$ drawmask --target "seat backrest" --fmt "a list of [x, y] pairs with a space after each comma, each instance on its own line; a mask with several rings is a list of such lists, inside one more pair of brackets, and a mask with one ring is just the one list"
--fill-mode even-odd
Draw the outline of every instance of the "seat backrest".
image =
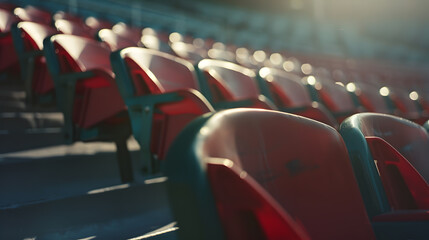
[[52, 18], [51, 14], [47, 11], [31, 6], [26, 6], [25, 8], [21, 8], [19, 7], [14, 9], [14, 13], [17, 17], [23, 21], [29, 21], [36, 22], [48, 25], [51, 23]]
[[66, 20], [77, 23], [78, 24], [84, 24], [84, 23], [83, 19], [79, 16], [66, 12], [62, 11], [57, 11], [53, 16], [53, 20], [56, 21], [61, 19]]
[[21, 32], [21, 36], [24, 40], [24, 47], [26, 51], [31, 50], [43, 50], [43, 40], [47, 37], [55, 34], [59, 32], [55, 30], [55, 29], [49, 26], [43, 24], [32, 22], [22, 22], [18, 23], [17, 27]]
[[194, 69], [191, 63], [187, 61], [159, 51], [136, 47], [129, 47], [112, 54], [112, 64], [116, 74], [123, 80], [118, 85], [121, 91], [122, 96], [126, 96], [130, 97], [148, 94], [156, 94], [174, 91], [184, 89], [194, 89], [199, 90], [198, 82], [196, 78]]
[[113, 32], [113, 30], [109, 29], [101, 29], [97, 34], [98, 39], [108, 45], [112, 51], [114, 51], [127, 47], [135, 46], [138, 45], [127, 38], [121, 36]]
[[59, 19], [55, 21], [55, 26], [57, 30], [65, 34], [69, 34], [88, 38], [92, 39], [96, 36], [92, 29], [85, 25], [83, 22], [81, 23], [76, 22], [64, 19]]
[[311, 106], [312, 102], [311, 98], [306, 87], [302, 83], [300, 77], [294, 74], [279, 70], [271, 68], [263, 67], [259, 72], [259, 76], [263, 78], [267, 85], [272, 96], [272, 99], [275, 104], [280, 107], [294, 107]]
[[106, 20], [103, 20], [92, 16], [85, 18], [85, 24], [96, 31], [103, 29], [108, 29], [112, 28], [113, 24], [110, 22]]
[[137, 43], [141, 41], [142, 33], [142, 29], [130, 26], [124, 23], [121, 22], [116, 24], [111, 29], [117, 34], [123, 37], [127, 38], [132, 41], [132, 42]]
[[183, 58], [193, 62], [195, 63], [203, 59], [207, 56], [206, 55], [205, 51], [194, 46], [193, 44], [181, 42], [174, 42], [170, 45], [175, 54]]
[[218, 60], [204, 59], [197, 64], [199, 70], [202, 71], [208, 82], [213, 102], [222, 101], [236, 101], [250, 99], [259, 97], [260, 93], [257, 82], [255, 78], [256, 76], [255, 72], [249, 69], [230, 62]]
[[[400, 154], [413, 166], [422, 177], [427, 182], [429, 178], [429, 168], [426, 161], [429, 151], [427, 147], [429, 143], [429, 137], [425, 130], [420, 126], [410, 121], [397, 117], [389, 115], [376, 113], [361, 113], [353, 115], [342, 123], [339, 130], [347, 146], [350, 156], [368, 212], [371, 217], [383, 213], [388, 212], [393, 207], [397, 207], [391, 200], [391, 196], [384, 186], [386, 182], [381, 180], [386, 176], [380, 176], [381, 172], [377, 167], [375, 162], [382, 156], [386, 158], [379, 161], [393, 161], [392, 156]], [[369, 147], [368, 138], [379, 138], [388, 144], [374, 145], [379, 148]], [[396, 177], [395, 182], [404, 182], [407, 177], [398, 172], [390, 176]], [[377, 151], [386, 152], [390, 154], [378, 154]], [[387, 148], [386, 145], [392, 145], [391, 149]], [[397, 154], [391, 151], [397, 151]]]
[[58, 34], [44, 41], [44, 45], [47, 43], [53, 45], [53, 53], [58, 60], [60, 66], [55, 66], [55, 64], [48, 64], [51, 73], [55, 74], [75, 72], [83, 72], [96, 69], [100, 69], [109, 74], [113, 74], [109, 58], [110, 54], [110, 49], [104, 44], [94, 40], [83, 37], [64, 34]]
[[[392, 110], [388, 105], [385, 99], [379, 92], [379, 88], [375, 86], [362, 82], [358, 82], [360, 83], [348, 83], [350, 84], [354, 84], [354, 88], [352, 87], [353, 92], [355, 93], [358, 98], [361, 105], [366, 109], [371, 112], [384, 113], [392, 113]], [[347, 85], [350, 86], [352, 85]]]
[[355, 112], [356, 108], [350, 95], [347, 91], [344, 86], [330, 82], [326, 81], [319, 81], [315, 80], [317, 81], [314, 86], [318, 90], [321, 101], [325, 104], [327, 108], [334, 112]]
[[423, 127], [408, 120], [388, 115], [378, 114], [363, 114], [356, 115], [357, 121], [359, 124], [359, 129], [365, 137], [380, 137], [390, 144], [406, 158], [421, 174], [428, 183], [429, 181], [429, 167], [428, 163], [429, 149], [429, 136]]
[[142, 31], [141, 41], [144, 47], [151, 49], [157, 50], [168, 53], [173, 54], [171, 47], [170, 49], [169, 41], [169, 37], [168, 33], [160, 30], [156, 30], [152, 28], [144, 28]]
[[1, 9], [0, 10], [0, 33], [5, 33], [10, 31], [12, 24], [19, 21], [19, 19], [11, 13], [5, 10]]
[[419, 116], [419, 110], [417, 106], [417, 103], [409, 97], [409, 93], [406, 91], [402, 89], [394, 88], [390, 88], [391, 92], [390, 96], [395, 106], [400, 112], [401, 114], [410, 115], [414, 115]]
[[[339, 134], [331, 127], [299, 116], [273, 111], [250, 109], [234, 109], [224, 111], [199, 119], [182, 132], [173, 145], [167, 157], [167, 171], [171, 187], [181, 188], [171, 190], [188, 196], [182, 196], [181, 202], [186, 202], [186, 198], [197, 207], [207, 207], [199, 201], [210, 201], [210, 195], [206, 195], [199, 187], [204, 185], [204, 175], [208, 165], [215, 159], [231, 161], [236, 168], [243, 170], [242, 176], [249, 175], [279, 203], [308, 233], [311, 239], [375, 239], [366, 213], [344, 144]], [[214, 194], [234, 194], [234, 190], [224, 191], [214, 192]], [[216, 179], [209, 178], [210, 185], [216, 185]], [[203, 220], [193, 228], [197, 228], [206, 221]]]

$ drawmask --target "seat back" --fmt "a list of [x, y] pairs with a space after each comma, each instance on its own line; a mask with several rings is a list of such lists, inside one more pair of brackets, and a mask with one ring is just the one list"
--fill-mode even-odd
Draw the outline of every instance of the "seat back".
[[336, 118], [339, 123], [340, 123], [347, 117], [357, 112], [358, 110], [354, 103], [352, 98], [344, 86], [334, 83], [330, 80], [321, 78], [316, 78], [310, 75], [302, 80], [306, 83], [309, 88], [310, 92], [314, 101], [319, 101], [325, 105], [333, 114]]
[[23, 42], [22, 46], [24, 46], [24, 51], [37, 50], [43, 50], [43, 40], [47, 37], [54, 34], [58, 33], [58, 31], [51, 27], [47, 25], [42, 24], [33, 22], [21, 22], [17, 24], [17, 28], [21, 30], [21, 35], [20, 35], [23, 40]]
[[395, 88], [391, 88], [391, 94], [389, 95], [393, 102], [400, 115], [407, 118], [418, 118], [420, 115], [420, 111], [418, 108], [418, 103], [410, 98], [409, 94], [406, 90]]
[[84, 23], [83, 19], [79, 16], [66, 12], [62, 11], [58, 11], [53, 15], [53, 19], [54, 21], [61, 20], [67, 20], [78, 24], [83, 25]]
[[95, 31], [98, 31], [102, 29], [108, 29], [112, 28], [113, 24], [110, 22], [106, 20], [100, 19], [92, 16], [85, 18], [85, 24]]
[[151, 28], [144, 28], [142, 31], [141, 41], [144, 47], [151, 49], [157, 50], [168, 53], [174, 55], [174, 53], [170, 47], [169, 42], [169, 37], [168, 33], [160, 30], [156, 30]]
[[122, 80], [119, 86], [123, 97], [130, 97], [151, 94], [157, 94], [175, 91], [183, 89], [192, 89], [199, 90], [199, 87], [192, 64], [185, 60], [155, 50], [136, 47], [130, 47], [122, 50], [118, 53], [121, 57], [112, 59], [112, 63], [116, 74], [128, 77], [121, 77]]
[[18, 22], [19, 20], [17, 17], [8, 11], [6, 10], [0, 9], [0, 33], [6, 33], [10, 31], [12, 24]]
[[127, 38], [121, 36], [113, 32], [113, 30], [109, 29], [102, 29], [97, 33], [97, 37], [99, 41], [101, 41], [105, 43], [110, 47], [111, 51], [114, 51], [127, 47], [135, 46], [138, 45]]
[[233, 63], [219, 60], [205, 59], [198, 63], [199, 70], [202, 71], [209, 85], [210, 90], [207, 94], [211, 94], [211, 100], [215, 102], [226, 101], [236, 101], [250, 99], [259, 97], [260, 93], [255, 77], [256, 77], [255, 73], [251, 70]]
[[[367, 110], [371, 112], [391, 114], [393, 112], [391, 108], [386, 101], [385, 97], [382, 96], [379, 92], [379, 88], [370, 84], [362, 82], [357, 83], [349, 83], [354, 85], [354, 87], [348, 87], [348, 89], [355, 94], [358, 99], [360, 105], [361, 105]], [[347, 86], [353, 86], [349, 85]]]
[[125, 109], [125, 105], [119, 93], [114, 80], [114, 76], [109, 59], [110, 55], [110, 49], [104, 44], [97, 41], [82, 37], [72, 35], [58, 34], [44, 40], [44, 52], [47, 59], [49, 72], [58, 86], [62, 86], [66, 89], [57, 88], [57, 91], [67, 91], [65, 92], [57, 92], [57, 97], [60, 107], [63, 111], [70, 111], [70, 117], [66, 113], [64, 118], [72, 118], [74, 123], [83, 128], [89, 128], [114, 116]]
[[[346, 143], [358, 179], [361, 180], [360, 185], [363, 196], [371, 216], [388, 211], [392, 206], [397, 209], [400, 208], [390, 200], [390, 205], [387, 201], [387, 199], [386, 190], [382, 187], [387, 183], [381, 181], [380, 176], [381, 172], [376, 168], [375, 160], [385, 161], [394, 160], [391, 156], [395, 156], [399, 154], [414, 167], [427, 183], [429, 179], [429, 168], [427, 162], [429, 137], [424, 128], [410, 121], [397, 117], [383, 114], [373, 113], [361, 113], [353, 116], [346, 120], [340, 127], [340, 131]], [[374, 138], [374, 137], [383, 139], [387, 144], [377, 144], [372, 147], [368, 145], [368, 138]], [[399, 172], [395, 175], [389, 174], [396, 179], [390, 181], [406, 181], [407, 177]], [[378, 151], [385, 151], [381, 156]], [[411, 208], [409, 204], [407, 208]], [[395, 151], [399, 152], [396, 155]], [[392, 146], [390, 149], [388, 145]]]
[[[218, 191], [216, 186], [224, 183], [225, 179], [212, 177], [210, 164], [214, 161], [220, 161], [239, 170], [242, 177], [250, 176], [285, 210], [306, 230], [311, 239], [375, 239], [357, 186], [344, 143], [338, 133], [332, 128], [314, 121], [289, 114], [273, 111], [250, 109], [234, 109], [224, 111], [202, 118], [188, 126], [175, 141], [167, 157], [167, 172], [172, 199], [173, 208], [181, 228], [204, 229], [211, 227], [204, 225], [209, 220], [203, 219], [212, 215], [205, 215], [210, 209], [210, 204], [214, 201], [221, 219], [227, 208], [216, 201], [223, 198], [233, 198], [240, 190], [225, 186], [226, 191]], [[193, 204], [192, 208], [186, 208], [193, 219], [188, 219], [180, 214], [185, 212], [175, 208], [174, 197], [178, 197], [181, 203]], [[255, 227], [261, 225], [257, 212], [241, 212], [247, 216], [246, 220], [253, 221]], [[211, 186], [212, 192], [208, 192], [206, 185]], [[187, 221], [193, 220], [194, 227]]]
[[142, 33], [142, 29], [130, 26], [124, 23], [121, 22], [116, 24], [111, 29], [117, 34], [123, 37], [128, 39], [136, 44], [141, 41]]
[[331, 111], [336, 112], [355, 112], [356, 108], [349, 94], [343, 86], [336, 84], [332, 83], [324, 82], [319, 90], [319, 95], [322, 101]]
[[312, 102], [311, 98], [306, 87], [302, 83], [300, 77], [294, 74], [279, 70], [265, 67], [259, 71], [259, 75], [265, 82], [268, 88], [269, 93], [263, 95], [271, 95], [271, 99], [277, 106], [282, 107], [294, 107], [311, 106]]
[[33, 6], [26, 6], [25, 8], [21, 8], [19, 7], [14, 9], [14, 13], [19, 19], [23, 21], [27, 21], [36, 22], [48, 25], [51, 23], [52, 17], [50, 12], [37, 8]]
[[404, 119], [392, 116], [380, 114], [362, 114], [357, 116], [360, 126], [359, 128], [365, 137], [380, 137], [390, 144], [400, 153], [420, 172], [427, 182], [429, 182], [429, 167], [428, 163], [429, 149], [429, 136], [423, 127], [419, 125]]
[[177, 55], [194, 63], [198, 62], [206, 57], [206, 53], [203, 49], [195, 47], [193, 44], [181, 42], [174, 42], [170, 44], [172, 51]]
[[87, 26], [82, 22], [77, 22], [65, 19], [57, 19], [54, 24], [57, 30], [65, 34], [69, 34], [88, 38], [92, 39], [96, 36], [93, 30]]
[[[59, 34], [52, 37], [48, 40], [53, 46], [56, 52], [52, 54], [59, 60], [57, 61], [53, 61], [49, 66], [51, 72], [55, 74], [77, 72], [83, 72], [95, 69], [101, 69], [109, 74], [113, 74], [109, 58], [110, 56], [110, 50], [106, 45], [94, 40], [78, 36], [63, 34]], [[57, 64], [53, 63], [57, 62]]]

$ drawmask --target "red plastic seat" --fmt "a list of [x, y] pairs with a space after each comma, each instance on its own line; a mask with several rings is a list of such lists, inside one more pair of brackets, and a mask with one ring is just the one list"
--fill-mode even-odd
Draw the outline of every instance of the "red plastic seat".
[[426, 181], [429, 182], [429, 167], [427, 159], [429, 155], [429, 136], [423, 127], [410, 121], [397, 117], [389, 115], [379, 114], [362, 113], [357, 115], [349, 121], [359, 121], [359, 126], [364, 137], [377, 137], [381, 138], [387, 142], [408, 160], [414, 168], [416, 168]]
[[61, 32], [65, 34], [69, 34], [88, 38], [93, 39], [95, 38], [95, 34], [94, 30], [90, 28], [82, 22], [81, 23], [77, 23], [77, 22], [64, 19], [57, 19], [54, 24], [56, 29]]
[[53, 19], [54, 21], [61, 20], [65, 20], [79, 24], [83, 25], [84, 23], [83, 19], [79, 16], [66, 12], [62, 11], [58, 11], [53, 15]]
[[379, 88], [373, 85], [367, 83], [361, 82], [358, 83], [354, 82], [346, 84], [346, 88], [355, 95], [358, 100], [359, 104], [364, 107], [367, 111], [372, 112], [381, 113], [392, 114], [393, 112], [391, 108], [385, 98], [379, 93]]
[[109, 29], [113, 27], [113, 25], [111, 22], [94, 17], [93, 18], [92, 16], [85, 19], [85, 24], [95, 31], [98, 31], [102, 29]]
[[335, 117], [339, 123], [348, 117], [359, 111], [355, 105], [350, 95], [344, 86], [334, 83], [328, 79], [318, 78], [311, 75], [303, 79], [309, 88], [313, 99], [322, 103], [328, 108]]
[[102, 29], [97, 33], [97, 37], [100, 41], [105, 43], [109, 46], [112, 51], [114, 51], [127, 47], [135, 46], [138, 45], [127, 38], [121, 36], [113, 32], [113, 30], [109, 29]]
[[3, 71], [14, 66], [18, 65], [18, 60], [17, 55], [13, 46], [13, 42], [11, 32], [11, 26], [15, 23], [19, 21], [19, 19], [7, 10], [0, 9], [0, 71]]
[[[307, 232], [310, 239], [375, 239], [352, 169], [344, 143], [336, 130], [318, 122], [287, 113], [255, 109], [232, 109], [205, 116], [191, 123], [180, 135], [173, 144], [166, 159], [166, 172], [169, 180], [168, 185], [173, 211], [180, 227], [179, 232], [181, 239], [267, 239], [295, 239], [290, 236], [280, 234], [282, 229], [290, 229], [291, 224], [286, 221], [281, 222], [275, 214], [271, 213], [269, 203], [275, 202], [274, 209], [288, 212], [294, 221], [292, 229], [300, 228]], [[259, 196], [251, 195], [249, 189], [259, 192]], [[269, 200], [257, 203], [263, 197]], [[280, 235], [270, 235], [277, 230]]]
[[58, 34], [44, 40], [44, 52], [47, 62], [49, 71], [55, 82], [57, 102], [64, 115], [64, 127], [65, 137], [69, 142], [78, 141], [114, 141], [117, 147], [118, 159], [122, 182], [128, 182], [133, 180], [133, 175], [130, 156], [127, 147], [126, 141], [130, 134], [130, 127], [125, 105], [121, 97], [115, 81], [109, 58], [111, 52], [107, 46], [97, 41], [82, 37], [63, 34]]
[[202, 87], [202, 91], [208, 100], [213, 104], [215, 108], [219, 109], [239, 107], [246, 107], [268, 109], [277, 109], [271, 101], [261, 94], [260, 90], [259, 90], [255, 72], [249, 69], [233, 63], [219, 60], [205, 59], [197, 64], [199, 75], [200, 83]]
[[319, 121], [329, 125], [335, 128], [338, 128], [338, 124], [335, 119], [327, 109], [321, 104], [312, 101], [307, 89], [302, 83], [300, 77], [294, 74], [275, 69], [265, 67], [260, 70], [258, 74], [258, 78], [260, 81], [261, 89], [265, 95], [269, 98], [283, 111], [292, 113]]
[[140, 28], [133, 27], [121, 22], [116, 24], [112, 27], [113, 32], [123, 37], [128, 39], [134, 43], [136, 44], [140, 42], [141, 41], [142, 33], [142, 29]]
[[26, 6], [25, 8], [21, 8], [19, 7], [14, 9], [14, 14], [22, 21], [28, 21], [40, 23], [47, 25], [51, 23], [52, 18], [51, 13], [45, 10], [40, 9], [33, 6]]
[[150, 28], [144, 28], [142, 31], [141, 42], [144, 47], [151, 49], [157, 50], [174, 55], [179, 56], [170, 48], [169, 43], [169, 37], [168, 33], [163, 31], [157, 30]]
[[396, 115], [400, 116], [415, 122], [421, 125], [425, 123], [429, 118], [429, 114], [426, 112], [421, 112], [418, 108], [419, 103], [409, 97], [409, 92], [402, 89], [394, 88], [390, 88], [390, 92], [389, 96], [393, 103], [396, 110]]
[[201, 48], [197, 48], [193, 45], [189, 43], [179, 42], [174, 42], [172, 43], [171, 44], [171, 48], [174, 53], [178, 56], [182, 58], [186, 59], [194, 63], [196, 63], [203, 59], [207, 57], [207, 53]]
[[429, 167], [427, 159], [429, 152], [429, 136], [423, 127], [405, 119], [385, 114], [371, 113], [359, 113], [349, 118], [340, 125], [340, 132], [347, 146], [369, 215], [373, 218], [375, 226], [386, 228], [378, 221], [395, 222], [387, 229], [393, 233], [388, 239], [401, 237], [406, 238], [412, 236], [417, 239], [428, 239], [427, 229], [429, 224], [429, 187], [428, 183], [429, 177]]
[[154, 171], [152, 161], [158, 159], [163, 159], [172, 141], [185, 125], [198, 116], [214, 110], [206, 99], [198, 92], [199, 88], [194, 69], [191, 63], [171, 55], [154, 50], [135, 47], [130, 47], [113, 53], [111, 57], [112, 65], [115, 72], [118, 86], [127, 105], [133, 127], [133, 133], [140, 145], [143, 159], [149, 171]]
[[43, 40], [49, 36], [58, 33], [55, 29], [46, 25], [33, 22], [19, 22], [13, 32], [14, 44], [19, 57], [22, 71], [21, 70], [21, 75], [26, 85], [27, 100], [31, 100], [33, 93], [37, 95], [43, 95], [52, 92], [54, 89], [54, 84], [51, 77], [48, 72], [46, 63], [46, 59], [43, 55]]

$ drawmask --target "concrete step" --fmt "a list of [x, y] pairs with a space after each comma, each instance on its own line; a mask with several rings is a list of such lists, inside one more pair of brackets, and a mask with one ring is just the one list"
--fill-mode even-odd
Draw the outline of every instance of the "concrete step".
[[[119, 184], [121, 183], [117, 162], [116, 147], [113, 143], [86, 143], [78, 142], [72, 145], [59, 145], [11, 153], [0, 154], [0, 197], [0, 209], [15, 206], [24, 205], [30, 203], [47, 201], [53, 199], [68, 197], [85, 193], [93, 189]], [[138, 169], [140, 164], [139, 159], [138, 144], [131, 139], [128, 144], [133, 162], [136, 180], [144, 180]]]
[[63, 118], [63, 114], [59, 112], [41, 112], [43, 113], [37, 112], [4, 112], [0, 114], [0, 131], [19, 132], [26, 129], [45, 128], [60, 128], [63, 126], [64, 122]]
[[[164, 177], [142, 184], [112, 186], [111, 188], [98, 189], [83, 195], [13, 208], [4, 209], [0, 211], [0, 239], [133, 239], [155, 239], [148, 237], [164, 235], [171, 239], [175, 239], [175, 229], [174, 220], [171, 214], [169, 206]], [[138, 237], [147, 235], [147, 238]]]

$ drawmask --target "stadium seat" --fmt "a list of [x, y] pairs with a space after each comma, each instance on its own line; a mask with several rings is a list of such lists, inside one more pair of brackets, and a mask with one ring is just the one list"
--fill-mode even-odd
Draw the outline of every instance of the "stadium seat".
[[64, 19], [58, 19], [57, 21], [56, 19], [54, 24], [56, 29], [61, 32], [61, 33], [74, 35], [88, 38], [93, 39], [95, 38], [96, 32], [82, 22], [80, 23], [77, 22]]
[[137, 46], [137, 44], [128, 39], [117, 34], [110, 29], [101, 29], [97, 34], [96, 38], [100, 41], [105, 43], [110, 47], [111, 51], [115, 51], [126, 47]]
[[[424, 128], [408, 120], [386, 114], [370, 113], [359, 113], [345, 120], [340, 127], [340, 132], [347, 146], [353, 166], [369, 215], [376, 220], [392, 218], [404, 223], [404, 231], [415, 231], [416, 236], [420, 234], [424, 236], [416, 239], [424, 239], [428, 237], [427, 231], [420, 228], [412, 230], [413, 226], [408, 222], [421, 222], [414, 225], [423, 224], [427, 230], [429, 223], [429, 188], [427, 183], [429, 179], [429, 167], [427, 159], [429, 152], [428, 146], [429, 142], [429, 136]], [[400, 213], [395, 218], [391, 215], [396, 213]], [[385, 214], [380, 216], [375, 215]]]
[[366, 111], [380, 113], [393, 114], [393, 106], [390, 105], [388, 100], [379, 93], [379, 88], [375, 86], [368, 83], [360, 82], [349, 82], [346, 86], [347, 91], [349, 91], [354, 101], [356, 106], [362, 106]]
[[155, 50], [135, 47], [131, 47], [112, 53], [111, 60], [117, 83], [122, 96], [128, 108], [134, 136], [140, 145], [144, 167], [149, 173], [155, 172], [160, 164], [159, 160], [163, 159], [172, 141], [185, 125], [193, 119], [205, 113], [213, 111], [212, 107], [200, 92], [193, 65], [185, 60]]
[[209, 100], [216, 109], [221, 109], [243, 107], [271, 109], [277, 109], [273, 103], [260, 92], [256, 78], [255, 72], [249, 69], [233, 63], [219, 60], [208, 59], [204, 59], [197, 64], [197, 70], [203, 95]]
[[205, 58], [207, 58], [207, 54], [203, 49], [195, 47], [193, 44], [182, 42], [174, 42], [170, 44], [172, 51], [178, 56], [192, 62], [192, 63], [196, 63]]
[[[344, 143], [336, 130], [318, 122], [287, 113], [257, 109], [231, 109], [202, 116], [186, 127], [174, 142], [168, 153], [165, 168], [169, 180], [167, 185], [173, 212], [178, 222], [180, 239], [303, 239], [286, 233], [300, 228], [307, 233], [310, 239], [376, 239], [366, 212]], [[295, 224], [280, 217], [283, 211], [289, 213]], [[295, 234], [303, 232], [295, 230]]]
[[411, 99], [409, 96], [409, 92], [403, 89], [395, 88], [390, 88], [389, 98], [392, 102], [393, 106], [394, 106], [396, 111], [396, 115], [408, 119], [417, 123], [421, 125], [425, 123], [429, 118], [429, 114], [425, 111], [421, 112], [421, 109], [419, 109], [419, 102]]
[[15, 48], [20, 62], [21, 70], [21, 77], [26, 86], [26, 94], [27, 102], [31, 103], [33, 100], [33, 92], [37, 97], [51, 93], [54, 89], [54, 84], [48, 72], [46, 64], [46, 60], [43, 54], [43, 40], [49, 36], [58, 33], [54, 28], [43, 24], [32, 22], [19, 22], [16, 26], [12, 28], [12, 34]]
[[257, 77], [262, 93], [270, 99], [282, 111], [292, 113], [319, 121], [329, 125], [335, 128], [339, 126], [332, 114], [322, 105], [316, 102], [313, 102], [306, 88], [301, 82], [301, 78], [294, 74], [285, 72], [285, 71], [264, 67], [258, 73]]
[[160, 30], [156, 31], [155, 29], [149, 28], [144, 28], [142, 31], [141, 42], [144, 47], [151, 49], [157, 50], [174, 55], [178, 55], [174, 53], [170, 47], [169, 42], [169, 36], [167, 32], [161, 31]]
[[137, 44], [141, 41], [142, 33], [142, 29], [135, 27], [130, 26], [124, 23], [121, 22], [116, 24], [111, 29], [117, 34], [123, 37], [128, 39], [134, 43]]
[[83, 19], [79, 16], [67, 12], [61, 11], [57, 11], [53, 16], [53, 21], [62, 20], [60, 19], [70, 21], [75, 23], [83, 25], [84, 23]]
[[92, 16], [85, 18], [85, 24], [95, 31], [98, 31], [102, 29], [109, 29], [113, 27], [113, 25], [111, 22], [104, 20]]
[[18, 60], [17, 55], [13, 46], [13, 42], [11, 32], [11, 28], [13, 24], [20, 20], [10, 12], [6, 10], [0, 9], [0, 71], [3, 71], [14, 66], [18, 64]]
[[40, 23], [47, 25], [51, 24], [52, 18], [52, 17], [51, 13], [45, 10], [32, 6], [27, 6], [24, 8], [18, 7], [14, 9], [14, 14], [22, 21], [28, 21]]
[[334, 83], [329, 79], [319, 78], [311, 75], [304, 78], [303, 77], [303, 81], [307, 86], [310, 92], [311, 96], [313, 100], [321, 103], [329, 109], [336, 119], [338, 123], [341, 123], [344, 119], [353, 114], [359, 112], [359, 109], [355, 105], [350, 95], [347, 91], [345, 87], [339, 84]]
[[61, 34], [44, 39], [44, 53], [47, 60], [48, 69], [56, 85], [57, 104], [64, 115], [64, 126], [65, 137], [68, 142], [81, 141], [114, 141], [117, 146], [118, 159], [122, 180], [124, 182], [132, 181], [131, 161], [125, 140], [129, 137], [131, 131], [125, 105], [120, 95], [114, 79], [114, 75], [109, 61], [110, 49], [102, 43], [83, 37]]

